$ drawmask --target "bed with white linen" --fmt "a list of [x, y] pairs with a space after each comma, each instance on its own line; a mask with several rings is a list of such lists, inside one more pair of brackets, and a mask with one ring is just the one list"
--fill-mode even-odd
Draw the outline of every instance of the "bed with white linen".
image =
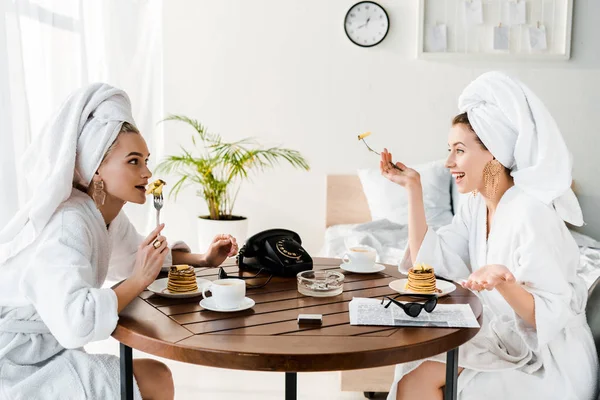
[[[358, 170], [358, 175], [331, 175], [327, 177], [327, 202], [325, 243], [318, 256], [342, 258], [348, 247], [360, 244], [374, 247], [378, 254], [378, 262], [396, 265], [402, 258], [407, 242], [408, 229], [407, 198], [405, 189], [383, 178], [378, 170], [374, 169]], [[421, 176], [426, 217], [428, 225], [434, 229], [449, 224], [463, 197], [471, 194], [459, 194], [449, 172], [444, 166], [442, 160], [414, 166]], [[370, 392], [388, 391], [393, 375], [393, 366], [369, 370], [347, 371], [342, 373], [342, 390]], [[600, 275], [600, 242], [590, 237], [571, 230], [575, 240], [579, 246], [581, 263], [578, 271], [589, 287]]]

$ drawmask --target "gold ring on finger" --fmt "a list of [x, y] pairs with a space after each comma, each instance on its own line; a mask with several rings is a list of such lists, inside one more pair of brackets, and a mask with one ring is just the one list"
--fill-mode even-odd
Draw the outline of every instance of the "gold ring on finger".
[[159, 240], [157, 239], [152, 243], [154, 244], [152, 244], [155, 249], [158, 249], [162, 244], [163, 243]]

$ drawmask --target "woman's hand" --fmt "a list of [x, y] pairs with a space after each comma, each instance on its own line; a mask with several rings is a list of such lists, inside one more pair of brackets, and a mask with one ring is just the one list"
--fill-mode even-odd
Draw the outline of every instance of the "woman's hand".
[[[160, 235], [160, 233], [164, 227], [164, 224], [160, 224], [155, 230], [150, 233], [138, 247], [134, 269], [131, 278], [144, 287], [146, 287], [154, 281], [159, 273], [169, 250], [167, 241], [165, 237]], [[158, 240], [161, 246], [155, 247], [154, 244]]]
[[506, 266], [497, 264], [489, 264], [491, 265], [486, 265], [480, 268], [475, 272], [470, 275], [467, 281], [460, 284], [464, 287], [475, 291], [492, 290], [508, 283], [515, 283], [515, 277]]
[[383, 176], [389, 180], [402, 186], [409, 189], [420, 183], [420, 174], [415, 170], [410, 168], [399, 162], [395, 164], [399, 169], [393, 168], [392, 155], [385, 148], [381, 154], [380, 166], [380, 170]]
[[228, 234], [218, 234], [213, 240], [204, 256], [204, 260], [208, 266], [216, 267], [222, 264], [228, 256], [229, 257], [234, 256], [238, 251], [238, 245], [236, 239], [232, 236]]

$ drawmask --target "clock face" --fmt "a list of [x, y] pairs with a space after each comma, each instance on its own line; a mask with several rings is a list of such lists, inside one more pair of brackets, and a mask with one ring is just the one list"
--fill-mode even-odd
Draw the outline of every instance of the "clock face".
[[346, 15], [344, 23], [345, 32], [350, 40], [357, 45], [364, 47], [372, 47], [383, 41], [389, 29], [389, 18], [385, 10], [379, 5], [370, 1], [364, 1], [356, 4], [350, 8]]

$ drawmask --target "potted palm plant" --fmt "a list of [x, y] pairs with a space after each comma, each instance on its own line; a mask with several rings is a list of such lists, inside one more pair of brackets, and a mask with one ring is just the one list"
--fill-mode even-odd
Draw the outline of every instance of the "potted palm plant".
[[182, 147], [180, 154], [167, 156], [157, 167], [155, 171], [177, 175], [179, 179], [173, 186], [169, 195], [175, 198], [185, 186], [195, 186], [196, 194], [204, 200], [208, 208], [208, 214], [198, 216], [198, 227], [200, 251], [205, 251], [216, 233], [231, 233], [242, 245], [247, 237], [247, 217], [233, 214], [233, 210], [242, 181], [249, 178], [251, 172], [272, 167], [280, 161], [286, 161], [294, 167], [309, 170], [309, 164], [298, 151], [279, 147], [264, 148], [251, 138], [247, 138], [234, 142], [225, 142], [220, 135], [207, 132], [206, 128], [196, 120], [182, 115], [170, 115], [162, 121], [177, 121], [185, 123], [194, 129], [192, 141], [196, 151], [189, 151]]

